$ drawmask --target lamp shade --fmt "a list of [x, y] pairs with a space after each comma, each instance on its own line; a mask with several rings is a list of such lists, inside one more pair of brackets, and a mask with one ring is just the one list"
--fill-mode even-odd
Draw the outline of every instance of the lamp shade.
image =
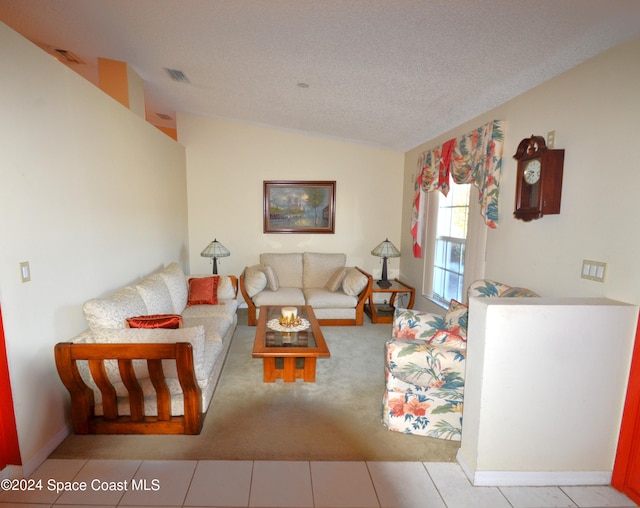
[[400, 257], [400, 252], [388, 239], [384, 239], [386, 240], [382, 242], [371, 251], [371, 254], [375, 256], [385, 258], [389, 258]]
[[219, 242], [215, 239], [201, 252], [201, 256], [213, 258], [213, 274], [217, 274], [217, 258], [226, 257], [230, 256], [230, 251]]
[[226, 257], [230, 256], [230, 251], [219, 242], [215, 238], [201, 253], [201, 257], [210, 257], [215, 258]]

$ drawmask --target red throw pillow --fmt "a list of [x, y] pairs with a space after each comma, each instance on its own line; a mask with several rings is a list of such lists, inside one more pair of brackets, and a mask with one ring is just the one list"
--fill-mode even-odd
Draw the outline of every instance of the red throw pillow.
[[182, 328], [182, 316], [177, 314], [163, 314], [161, 315], [157, 315], [139, 316], [125, 319], [129, 328], [160, 328], [173, 329]]
[[189, 293], [187, 306], [198, 305], [218, 305], [217, 291], [219, 280], [219, 276], [213, 276], [211, 277], [193, 278], [189, 279]]

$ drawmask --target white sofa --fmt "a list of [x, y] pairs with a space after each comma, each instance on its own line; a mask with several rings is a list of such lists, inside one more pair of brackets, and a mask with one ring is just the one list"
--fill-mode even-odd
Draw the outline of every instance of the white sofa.
[[[233, 276], [221, 276], [216, 279], [211, 275], [186, 276], [178, 263], [172, 263], [162, 270], [117, 291], [109, 297], [89, 300], [82, 306], [88, 328], [69, 342], [56, 345], [56, 362], [61, 378], [71, 394], [72, 417], [76, 433], [199, 433], [205, 413], [213, 395], [237, 322], [237, 279]], [[182, 321], [180, 328], [128, 328], [127, 318], [151, 315], [171, 316]], [[207, 304], [190, 305], [190, 279], [199, 279], [210, 278], [211, 290], [215, 293]], [[166, 401], [160, 399], [163, 392], [167, 392]], [[89, 358], [94, 360], [94, 365], [90, 366]]]
[[255, 327], [261, 306], [277, 305], [290, 306], [311, 306], [318, 320], [321, 325], [363, 325], [364, 305], [372, 286], [372, 277], [359, 267], [346, 267], [346, 255], [342, 253], [261, 253], [259, 263], [245, 268], [239, 280], [240, 289], [248, 307], [248, 324]]

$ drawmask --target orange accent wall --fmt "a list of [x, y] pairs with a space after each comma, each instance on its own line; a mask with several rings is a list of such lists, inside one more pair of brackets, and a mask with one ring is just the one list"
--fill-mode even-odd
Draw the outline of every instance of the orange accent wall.
[[177, 129], [173, 128], [166, 127], [154, 125], [155, 127], [173, 139], [177, 141]]
[[130, 108], [128, 81], [128, 75], [127, 64], [124, 62], [109, 60], [110, 59], [98, 58], [99, 80], [99, 88], [126, 107]]
[[4, 469], [7, 465], [21, 465], [21, 460], [14, 409], [9, 373], [1, 309], [0, 307], [0, 470]]

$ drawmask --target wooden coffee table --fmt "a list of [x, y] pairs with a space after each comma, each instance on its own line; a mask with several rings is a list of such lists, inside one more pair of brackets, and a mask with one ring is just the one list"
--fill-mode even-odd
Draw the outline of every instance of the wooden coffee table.
[[329, 357], [330, 353], [313, 310], [311, 306], [298, 306], [298, 316], [305, 319], [309, 322], [309, 326], [306, 330], [288, 332], [271, 329], [266, 323], [281, 316], [281, 306], [268, 306], [260, 308], [252, 357], [263, 358], [263, 376], [264, 382], [273, 382], [277, 379], [281, 379], [285, 382], [293, 382], [297, 379], [302, 379], [306, 382], [315, 382], [316, 374], [316, 357]]

